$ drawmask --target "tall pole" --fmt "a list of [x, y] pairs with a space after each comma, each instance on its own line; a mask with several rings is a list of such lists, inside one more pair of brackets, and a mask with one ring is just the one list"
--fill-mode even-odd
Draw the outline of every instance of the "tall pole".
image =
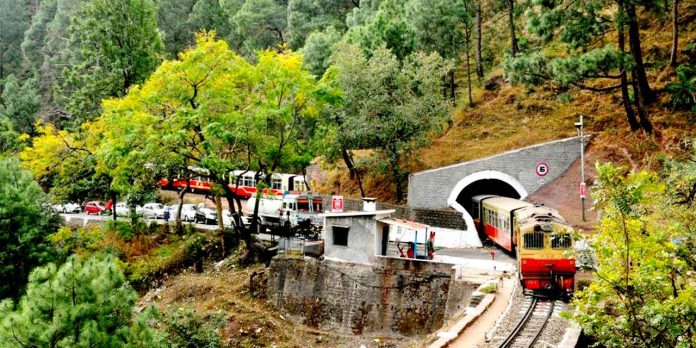
[[585, 189], [584, 166], [584, 137], [583, 130], [584, 126], [583, 121], [583, 116], [582, 114], [578, 116], [580, 117], [579, 124], [579, 128], [580, 148], [581, 170], [580, 186], [581, 194], [581, 202], [582, 222], [586, 221], [585, 210]]

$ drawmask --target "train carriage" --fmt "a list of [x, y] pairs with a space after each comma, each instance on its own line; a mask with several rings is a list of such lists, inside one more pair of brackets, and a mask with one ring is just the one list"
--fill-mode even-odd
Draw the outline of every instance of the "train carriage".
[[511, 253], [517, 255], [520, 280], [524, 288], [533, 291], [544, 291], [559, 290], [570, 293], [574, 288], [575, 259], [569, 254], [573, 244], [572, 234], [573, 229], [557, 211], [551, 208], [510, 198], [491, 195], [480, 195], [472, 198], [471, 213], [477, 228], [496, 244]]

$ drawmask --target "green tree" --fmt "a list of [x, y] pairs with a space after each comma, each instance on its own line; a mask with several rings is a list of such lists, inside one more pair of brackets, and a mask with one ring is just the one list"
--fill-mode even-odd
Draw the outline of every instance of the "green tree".
[[590, 243], [597, 256], [595, 279], [588, 287], [578, 293], [575, 300], [577, 308], [573, 315], [587, 333], [598, 338], [599, 342], [608, 347], [687, 347], [696, 343], [696, 336], [692, 326], [696, 319], [696, 287], [693, 281], [696, 264], [693, 259], [694, 232], [696, 232], [696, 220], [692, 209], [675, 205], [670, 195], [665, 193], [665, 185], [655, 174], [644, 172], [624, 174], [626, 169], [607, 164], [598, 166], [598, 182], [593, 194], [596, 200], [596, 206], [602, 213], [602, 219]]
[[[644, 107], [652, 98], [650, 89], [644, 77], [645, 73], [640, 54], [635, 52], [636, 46], [640, 46], [640, 38], [635, 27], [635, 13], [630, 13], [631, 7], [634, 11], [635, 3], [618, 0], [614, 2], [591, 1], [587, 2], [550, 2], [538, 1], [527, 11], [528, 31], [536, 36], [539, 46], [537, 50], [530, 50], [505, 61], [505, 69], [512, 79], [518, 82], [537, 84], [547, 81], [551, 81], [563, 88], [573, 87], [603, 93], [620, 90], [623, 104], [631, 130], [643, 129], [648, 133], [652, 132], [652, 124]], [[592, 82], [599, 80], [612, 80], [619, 82], [613, 85], [598, 87], [592, 86]], [[631, 55], [625, 53], [625, 36], [628, 30]], [[612, 43], [607, 34], [616, 30], [617, 47]], [[634, 88], [635, 101], [631, 102], [628, 90], [629, 86]], [[543, 45], [555, 49], [541, 49]], [[616, 7], [616, 12], [607, 10]]]
[[160, 0], [158, 4], [157, 21], [158, 27], [162, 32], [162, 39], [168, 58], [174, 58], [180, 52], [189, 46], [193, 44], [194, 36], [190, 21], [187, 20], [193, 11], [196, 0]]
[[404, 5], [401, 1], [391, 0], [384, 0], [379, 3], [378, 10], [373, 12], [368, 9], [364, 11], [354, 12], [354, 15], [347, 20], [350, 22], [362, 21], [362, 24], [351, 26], [344, 37], [348, 43], [359, 45], [370, 56], [372, 51], [382, 46], [385, 46], [394, 53], [398, 60], [402, 61], [414, 51], [415, 45], [415, 30], [407, 20]]
[[343, 33], [347, 30], [346, 21], [346, 15], [355, 8], [360, 7], [360, 1], [356, 0], [290, 0], [287, 7], [288, 35], [288, 46], [292, 49], [298, 49], [305, 46], [305, 40], [314, 32], [324, 31], [331, 26], [338, 32]]
[[157, 9], [153, 0], [130, 0], [123, 2], [116, 2], [108, 0], [95, 0], [83, 3], [70, 27], [71, 37], [80, 47], [80, 58], [64, 73], [65, 81], [61, 88], [66, 94], [67, 110], [77, 118], [78, 125], [83, 119], [90, 119], [99, 114], [101, 101], [108, 97], [125, 95], [129, 87], [144, 81], [159, 63], [163, 48], [157, 27]]
[[9, 118], [0, 116], [0, 158], [8, 154], [11, 154], [15, 152], [20, 150], [21, 147], [20, 134], [14, 130], [12, 122]]
[[0, 159], [0, 298], [12, 297], [16, 298], [22, 293], [30, 271], [37, 266], [52, 260], [54, 253], [46, 237], [57, 229], [59, 223], [45, 207], [47, 202], [46, 197], [40, 187], [32, 180], [31, 175], [20, 167], [18, 161], [14, 158]]
[[304, 57], [305, 67], [316, 76], [322, 76], [328, 67], [330, 58], [333, 53], [333, 46], [340, 41], [341, 37], [340, 33], [332, 27], [325, 29], [327, 30], [314, 32], [309, 35], [305, 41], [304, 47], [300, 51]]
[[30, 135], [34, 135], [34, 125], [40, 105], [40, 96], [36, 80], [32, 79], [25, 80], [22, 85], [14, 75], [10, 75], [6, 79], [2, 94], [0, 96], [0, 117], [6, 117], [12, 120], [14, 125], [14, 129], [21, 133], [25, 133]]
[[148, 319], [152, 317], [152, 309], [135, 316], [134, 308], [138, 295], [127, 282], [113, 257], [95, 257], [82, 261], [75, 256], [70, 256], [62, 266], [58, 267], [52, 263], [32, 271], [26, 293], [15, 307], [10, 300], [0, 303], [0, 338], [4, 344], [13, 347], [86, 347], [90, 346], [107, 347], [148, 347], [163, 346], [160, 338], [155, 330], [148, 325]]
[[343, 91], [340, 101], [340, 108], [335, 115], [339, 128], [338, 135], [346, 138], [345, 143], [354, 148], [373, 148], [384, 157], [385, 168], [391, 175], [396, 187], [396, 201], [404, 201], [404, 186], [408, 173], [404, 167], [416, 149], [428, 143], [450, 117], [451, 104], [443, 98], [441, 91], [441, 80], [452, 67], [435, 53], [429, 55], [418, 53], [407, 57], [402, 64], [392, 52], [383, 46], [377, 48], [369, 59], [364, 53], [361, 48], [355, 45], [343, 45], [336, 50], [334, 61], [338, 86]]
[[285, 44], [286, 40], [287, 20], [287, 11], [286, 6], [275, 0], [246, 0], [237, 13], [232, 18], [232, 23], [238, 39], [242, 41], [241, 48], [241, 53], [248, 58], [254, 58], [257, 51], [265, 49], [276, 49]]
[[26, 10], [26, 6], [25, 1], [9, 0], [0, 0], [0, 81], [10, 74], [19, 74], [21, 66], [21, 46], [23, 35], [29, 24], [29, 15]]
[[229, 186], [229, 173], [233, 170], [243, 168], [257, 171], [270, 181], [271, 173], [310, 162], [303, 152], [302, 142], [310, 138], [313, 121], [319, 107], [314, 95], [316, 81], [302, 66], [301, 56], [295, 53], [261, 52], [254, 66], [229, 49], [224, 41], [214, 40], [212, 34], [199, 34], [196, 46], [182, 53], [177, 61], [165, 61], [142, 87], [135, 87], [123, 98], [105, 102], [105, 112], [99, 121], [103, 126], [103, 142], [98, 154], [106, 171], [115, 178], [126, 178], [140, 166], [167, 167], [174, 164], [193, 175], [208, 176], [215, 184], [214, 193], [227, 198], [231, 212], [235, 217], [235, 225], [249, 246], [253, 244], [250, 231], [245, 229], [239, 218], [242, 203]]

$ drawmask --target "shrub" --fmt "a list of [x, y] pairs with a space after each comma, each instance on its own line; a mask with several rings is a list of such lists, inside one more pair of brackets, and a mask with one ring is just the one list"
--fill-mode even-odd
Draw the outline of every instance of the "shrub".
[[220, 335], [220, 330], [224, 324], [224, 315], [220, 314], [213, 315], [208, 318], [204, 318], [198, 314], [193, 309], [187, 308], [180, 308], [177, 310], [171, 310], [165, 313], [161, 322], [161, 327], [165, 333], [168, 345], [174, 347], [188, 347], [192, 348], [197, 347], [211, 348], [222, 347]]

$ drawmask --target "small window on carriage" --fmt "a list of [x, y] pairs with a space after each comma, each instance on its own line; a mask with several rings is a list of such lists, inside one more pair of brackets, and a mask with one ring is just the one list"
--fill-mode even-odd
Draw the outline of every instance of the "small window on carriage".
[[524, 248], [529, 249], [544, 249], [544, 234], [539, 232], [533, 232], [524, 234], [523, 238], [523, 242]]
[[570, 248], [572, 243], [572, 239], [570, 235], [568, 234], [558, 234], [553, 236], [552, 236], [551, 240], [552, 248], [555, 249], [566, 249]]

